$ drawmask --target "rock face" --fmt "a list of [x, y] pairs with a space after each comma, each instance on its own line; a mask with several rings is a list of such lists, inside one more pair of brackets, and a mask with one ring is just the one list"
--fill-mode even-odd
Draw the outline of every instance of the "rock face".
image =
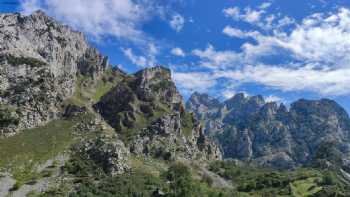
[[191, 114], [185, 112], [181, 96], [177, 90], [175, 84], [172, 82], [170, 70], [162, 67], [155, 67], [143, 70], [125, 78], [125, 80], [119, 84], [104, 96], [101, 99], [94, 107], [110, 125], [114, 127], [117, 132], [130, 147], [131, 151], [136, 154], [141, 154], [159, 157], [166, 159], [178, 158], [191, 159], [221, 159], [221, 153], [217, 146], [206, 138], [201, 127]]
[[[336, 147], [344, 156], [348, 156], [350, 149], [349, 145], [350, 139], [350, 120], [346, 111], [335, 102], [331, 100], [325, 99], [314, 101], [302, 99], [292, 104], [289, 110], [282, 104], [278, 104], [273, 102], [265, 102], [261, 96], [246, 97], [242, 94], [238, 94], [223, 103], [212, 105], [212, 108], [208, 107], [207, 102], [199, 103], [193, 102], [201, 100], [192, 97], [200, 97], [206, 101], [208, 100], [208, 95], [202, 95], [197, 93], [191, 97], [187, 104], [188, 110], [193, 111], [206, 125], [206, 132], [216, 137], [219, 141], [225, 158], [234, 158], [252, 162], [264, 166], [280, 168], [290, 168], [309, 163], [312, 159], [321, 145], [332, 142]], [[217, 126], [211, 131], [212, 125]], [[206, 106], [206, 109], [200, 106]]]
[[108, 66], [108, 59], [100, 54], [88, 45], [82, 33], [76, 32], [66, 26], [62, 25], [46, 15], [42, 11], [38, 11], [29, 16], [25, 16], [18, 14], [0, 14], [0, 103], [3, 109], [11, 110], [16, 121], [8, 121], [1, 125], [0, 132], [2, 134], [8, 135], [20, 129], [31, 128], [41, 125], [59, 116], [61, 111], [60, 104], [67, 98], [73, 95], [75, 89], [76, 75], [79, 74], [92, 77], [96, 77], [106, 70]]
[[104, 138], [100, 137], [100, 138], [83, 142], [75, 147], [75, 149], [80, 155], [93, 162], [98, 166], [101, 166], [104, 171], [109, 174], [114, 175], [123, 173], [129, 169], [128, 162], [129, 150], [125, 147], [124, 143], [117, 139], [112, 140], [108, 138]]

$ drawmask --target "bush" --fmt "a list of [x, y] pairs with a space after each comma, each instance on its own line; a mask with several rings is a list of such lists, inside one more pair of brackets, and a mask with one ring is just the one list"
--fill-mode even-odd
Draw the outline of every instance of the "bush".
[[9, 127], [7, 126], [14, 125], [18, 125], [19, 121], [15, 114], [14, 115], [14, 110], [13, 110], [9, 107], [8, 106], [0, 105], [0, 128]]
[[15, 66], [24, 65], [24, 64], [28, 65], [32, 67], [39, 67], [47, 65], [46, 63], [42, 61], [35, 58], [29, 57], [17, 57], [10, 55], [8, 55], [6, 59], [9, 64]]

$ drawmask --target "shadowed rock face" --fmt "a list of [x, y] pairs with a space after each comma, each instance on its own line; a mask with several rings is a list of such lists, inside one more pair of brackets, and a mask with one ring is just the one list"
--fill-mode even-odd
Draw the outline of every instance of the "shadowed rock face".
[[183, 111], [182, 98], [171, 79], [170, 72], [168, 69], [161, 67], [156, 67], [143, 70], [127, 77], [120, 83], [100, 99], [102, 100], [95, 105], [96, 110], [99, 111], [106, 121], [118, 131], [135, 128], [139, 122], [145, 123], [154, 118], [159, 118], [163, 113], [170, 112], [179, 112]]
[[[192, 96], [187, 104], [188, 110], [195, 112], [196, 116], [202, 120], [206, 125], [206, 133], [216, 137], [219, 141], [225, 158], [237, 158], [243, 160], [249, 161], [265, 166], [281, 168], [290, 168], [309, 163], [314, 156], [321, 144], [332, 142], [342, 152], [343, 156], [348, 155], [350, 149], [349, 144], [350, 120], [348, 115], [344, 109], [335, 102], [331, 100], [325, 99], [314, 101], [302, 99], [292, 104], [289, 110], [282, 104], [278, 104], [273, 102], [266, 103], [261, 96], [249, 97], [239, 94], [224, 102], [214, 105], [207, 105], [208, 100], [213, 100], [206, 95], [197, 94]], [[202, 97], [195, 100], [192, 97]], [[199, 103], [193, 101], [204, 101]], [[204, 105], [208, 108], [200, 107]]]
[[142, 154], [169, 160], [174, 158], [193, 159], [221, 159], [221, 153], [216, 144], [207, 139], [200, 124], [195, 120], [192, 114], [185, 112], [181, 96], [177, 90], [175, 84], [172, 82], [170, 70], [162, 67], [155, 67], [143, 70], [129, 76], [104, 96], [101, 99], [94, 107], [110, 125], [114, 127], [116, 131], [130, 147], [131, 152], [139, 155]]
[[82, 33], [74, 31], [68, 27], [60, 24], [39, 10], [31, 15], [25, 16], [18, 14], [0, 14], [0, 74], [0, 103], [3, 109], [11, 109], [18, 121], [14, 124], [1, 124], [0, 133], [8, 135], [20, 129], [31, 128], [41, 125], [59, 116], [61, 111], [60, 106], [63, 100], [73, 95], [75, 89], [76, 75], [80, 74], [94, 78], [98, 76], [106, 70], [108, 66], [108, 59], [92, 48], [88, 45]]

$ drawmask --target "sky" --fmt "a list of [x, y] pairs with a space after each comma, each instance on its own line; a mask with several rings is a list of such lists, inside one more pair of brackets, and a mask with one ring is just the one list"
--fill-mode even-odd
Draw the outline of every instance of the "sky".
[[59, 21], [85, 33], [91, 44], [110, 58], [110, 63], [121, 68], [129, 73], [148, 67], [162, 65], [172, 69], [173, 80], [186, 100], [194, 91], [205, 93], [222, 100], [227, 99], [240, 91], [250, 95], [262, 94], [268, 101], [282, 102], [288, 105], [299, 98], [313, 99], [328, 98], [336, 100], [350, 112], [350, 0], [296, 0], [292, 1], [280, 0], [122, 0], [0, 0], [0, 12], [20, 12], [27, 15], [38, 9], [42, 10]]

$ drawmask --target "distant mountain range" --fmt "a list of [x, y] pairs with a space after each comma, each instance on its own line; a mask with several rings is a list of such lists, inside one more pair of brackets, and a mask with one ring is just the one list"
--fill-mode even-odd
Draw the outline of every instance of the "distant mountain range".
[[222, 103], [206, 94], [193, 93], [186, 105], [188, 110], [193, 112], [198, 119], [205, 125], [205, 131], [208, 135], [217, 139], [222, 147], [223, 153], [225, 158], [233, 158], [252, 162], [262, 166], [282, 168], [291, 168], [308, 164], [313, 158], [319, 147], [324, 143], [332, 143], [343, 154], [344, 162], [348, 162], [350, 146], [350, 120], [346, 111], [334, 101], [328, 99], [316, 100], [315, 101], [302, 99], [291, 104], [290, 109], [283, 105], [275, 102], [265, 102], [262, 96], [246, 96], [243, 94], [238, 94]]

